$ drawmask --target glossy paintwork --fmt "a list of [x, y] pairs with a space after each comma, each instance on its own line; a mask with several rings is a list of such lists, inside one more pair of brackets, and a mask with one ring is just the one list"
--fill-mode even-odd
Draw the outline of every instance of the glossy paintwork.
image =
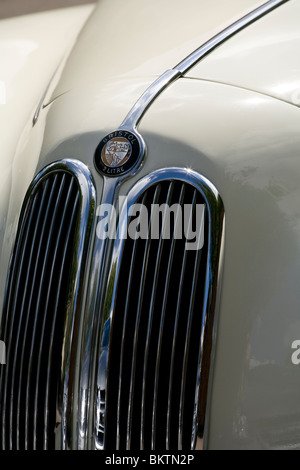
[[[89, 6], [70, 9], [66, 9], [40, 14], [30, 15], [1, 21], [0, 36], [0, 53], [1, 57], [0, 72], [0, 120], [1, 127], [5, 124], [6, 132], [1, 132], [1, 167], [5, 164], [6, 159], [11, 159], [15, 146], [29, 113], [33, 111], [55, 71], [56, 68], [73, 45], [77, 35], [93, 8]], [[10, 139], [10, 133], [14, 133]]]
[[257, 91], [300, 106], [300, 57], [297, 52], [300, 48], [300, 31], [299, 27], [300, 11], [300, 2], [296, 0], [291, 0], [279, 8], [270, 13], [259, 21], [251, 25], [227, 41], [222, 47], [215, 50], [204, 60], [191, 69], [186, 76], [192, 78], [197, 78], [224, 83]]
[[150, 1], [142, 0], [101, 0], [98, 4], [86, 27], [82, 32], [80, 41], [74, 49], [66, 66], [63, 77], [53, 95], [54, 97], [71, 89], [78, 89], [96, 82], [99, 78], [113, 80], [117, 77], [144, 77], [150, 75], [160, 75], [168, 69], [173, 67], [210, 38], [246, 14], [264, 3], [264, 0], [234, 0], [223, 2], [219, 0], [188, 0], [183, 7], [181, 0], [154, 0]]

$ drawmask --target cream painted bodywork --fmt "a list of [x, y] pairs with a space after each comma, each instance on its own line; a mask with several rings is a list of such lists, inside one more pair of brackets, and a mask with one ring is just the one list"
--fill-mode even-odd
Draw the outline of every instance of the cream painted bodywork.
[[[291, 362], [291, 343], [300, 337], [299, 305], [300, 245], [300, 111], [290, 97], [272, 93], [274, 75], [280, 54], [276, 40], [268, 45], [269, 61], [264, 73], [253, 73], [253, 80], [239, 69], [236, 80], [222, 67], [221, 73], [215, 63], [226, 61], [225, 50], [230, 63], [237, 62], [239, 38], [248, 52], [248, 69], [255, 70], [258, 55], [250, 50], [251, 35], [269, 33], [261, 26], [265, 20], [275, 36], [274, 21], [278, 29], [281, 10], [286, 22], [291, 21], [289, 45], [290, 55], [286, 58], [285, 69], [278, 71], [281, 83], [287, 83], [293, 73], [292, 53], [298, 60], [297, 22], [292, 20], [299, 12], [299, 0], [292, 0], [226, 43], [190, 71], [186, 78], [179, 79], [157, 98], [142, 120], [139, 129], [147, 145], [147, 157], [141, 170], [120, 186], [120, 194], [126, 194], [136, 181], [155, 169], [178, 166], [192, 168], [210, 180], [219, 191], [225, 205], [226, 225], [223, 278], [217, 334], [215, 340], [215, 358], [210, 390], [210, 399], [205, 444], [208, 449], [247, 449], [300, 448], [300, 372]], [[140, 2], [103, 0], [87, 23], [57, 85], [48, 98], [35, 127], [31, 128], [14, 158], [12, 167], [13, 195], [18, 194], [10, 200], [0, 267], [7, 266], [23, 195], [33, 176], [47, 164], [62, 158], [76, 158], [88, 165], [96, 184], [99, 204], [104, 181], [93, 165], [94, 152], [101, 138], [119, 126], [137, 99], [159, 74], [174, 66], [203, 42], [248, 11], [263, 3], [254, 1], [235, 1], [225, 2], [214, 0], [200, 2], [191, 0], [183, 11], [180, 2], [145, 2], [145, 10]], [[3, 296], [6, 269], [1, 268], [1, 292]], [[125, 16], [136, 28], [130, 37]], [[116, 42], [108, 33], [118, 31]], [[165, 15], [156, 16], [161, 7]], [[154, 24], [153, 29], [144, 26]]]
[[223, 83], [247, 89], [254, 90], [262, 94], [266, 94], [300, 107], [300, 61], [299, 57], [300, 41], [299, 21], [300, 17], [300, 2], [295, 0], [290, 1], [242, 31], [213, 52], [204, 60], [191, 69], [186, 76], [190, 78], [196, 78]]
[[82, 33], [80, 41], [76, 45], [65, 68], [64, 74], [51, 98], [55, 97], [69, 90], [76, 90], [80, 93], [93, 83], [97, 83], [99, 79], [107, 81], [123, 78], [146, 77], [150, 76], [157, 77], [174, 66], [217, 33], [257, 7], [263, 4], [264, 0], [231, 0], [226, 2], [218, 0], [188, 0], [184, 7], [181, 0], [146, 1], [136, 0], [101, 0], [90, 18], [89, 23]]
[[[32, 133], [32, 125], [34, 114], [44, 93], [49, 88], [50, 95], [62, 71], [64, 62], [68, 56], [81, 29], [94, 8], [93, 4], [82, 7], [77, 7], [23, 16], [1, 21], [0, 34], [0, 140], [0, 246], [2, 250], [1, 266], [0, 297], [2, 305], [3, 285], [5, 278], [5, 269], [16, 227], [20, 206], [29, 183], [36, 169], [39, 154], [43, 139], [44, 132], [41, 126], [38, 133]], [[8, 210], [15, 215], [7, 219]]]

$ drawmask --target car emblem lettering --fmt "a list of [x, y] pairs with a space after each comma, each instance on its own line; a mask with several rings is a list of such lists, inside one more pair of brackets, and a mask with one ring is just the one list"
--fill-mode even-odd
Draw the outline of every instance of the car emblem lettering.
[[120, 176], [123, 174], [128, 172], [133, 169], [141, 158], [143, 153], [142, 150], [143, 146], [142, 141], [138, 136], [131, 132], [124, 130], [116, 130], [118, 131], [112, 132], [102, 139], [96, 150], [95, 157], [95, 165], [98, 171], [109, 176]]

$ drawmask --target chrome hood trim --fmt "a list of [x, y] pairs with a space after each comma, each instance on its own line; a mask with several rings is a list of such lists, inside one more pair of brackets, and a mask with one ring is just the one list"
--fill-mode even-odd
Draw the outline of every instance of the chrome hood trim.
[[[72, 90], [84, 93], [85, 88], [101, 82], [109, 85], [112, 81], [138, 77], [142, 79], [146, 77], [157, 77], [162, 75], [166, 69], [172, 69], [185, 58], [220, 32], [264, 4], [265, 0], [228, 0], [225, 4], [219, 0], [202, 0], [200, 5], [198, 0], [189, 0], [183, 9], [180, 0], [166, 0], [162, 3], [158, 0], [153, 0], [150, 4], [145, 0], [129, 0], [125, 2], [117, 0], [102, 0], [97, 5], [87, 24], [82, 31], [74, 48], [67, 62], [58, 84], [48, 102], [61, 95]], [[126, 26], [129, 20], [132, 27], [132, 31], [129, 35]], [[81, 68], [76, 67], [78, 63], [82, 64]]]
[[120, 127], [122, 128], [136, 131], [138, 125], [148, 108], [157, 97], [170, 85], [179, 78], [184, 76], [192, 67], [228, 39], [252, 23], [258, 20], [276, 8], [290, 0], [271, 0], [266, 3], [237, 21], [212, 38], [179, 63], [179, 64], [172, 69], [167, 71], [162, 75], [148, 88], [125, 118]]

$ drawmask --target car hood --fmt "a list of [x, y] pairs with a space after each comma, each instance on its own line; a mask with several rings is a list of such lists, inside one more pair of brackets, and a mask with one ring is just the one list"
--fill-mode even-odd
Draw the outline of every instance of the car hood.
[[199, 10], [199, 0], [188, 0], [184, 14], [180, 0], [159, 0], [145, 1], [142, 9], [140, 0], [102, 0], [98, 4], [82, 32], [78, 41], [66, 65], [58, 83], [48, 102], [71, 90], [79, 90], [99, 80], [108, 83], [112, 80], [133, 77], [155, 77], [172, 68], [205, 42], [234, 22], [264, 3], [260, 0], [233, 0], [222, 2], [218, 0], [201, 0], [201, 6]]
[[300, 63], [299, 59], [300, 39], [299, 25], [300, 11], [300, 2], [296, 0], [288, 1], [228, 40], [187, 73], [187, 77], [217, 82], [258, 92], [262, 94], [271, 96], [299, 107], [300, 103]]

